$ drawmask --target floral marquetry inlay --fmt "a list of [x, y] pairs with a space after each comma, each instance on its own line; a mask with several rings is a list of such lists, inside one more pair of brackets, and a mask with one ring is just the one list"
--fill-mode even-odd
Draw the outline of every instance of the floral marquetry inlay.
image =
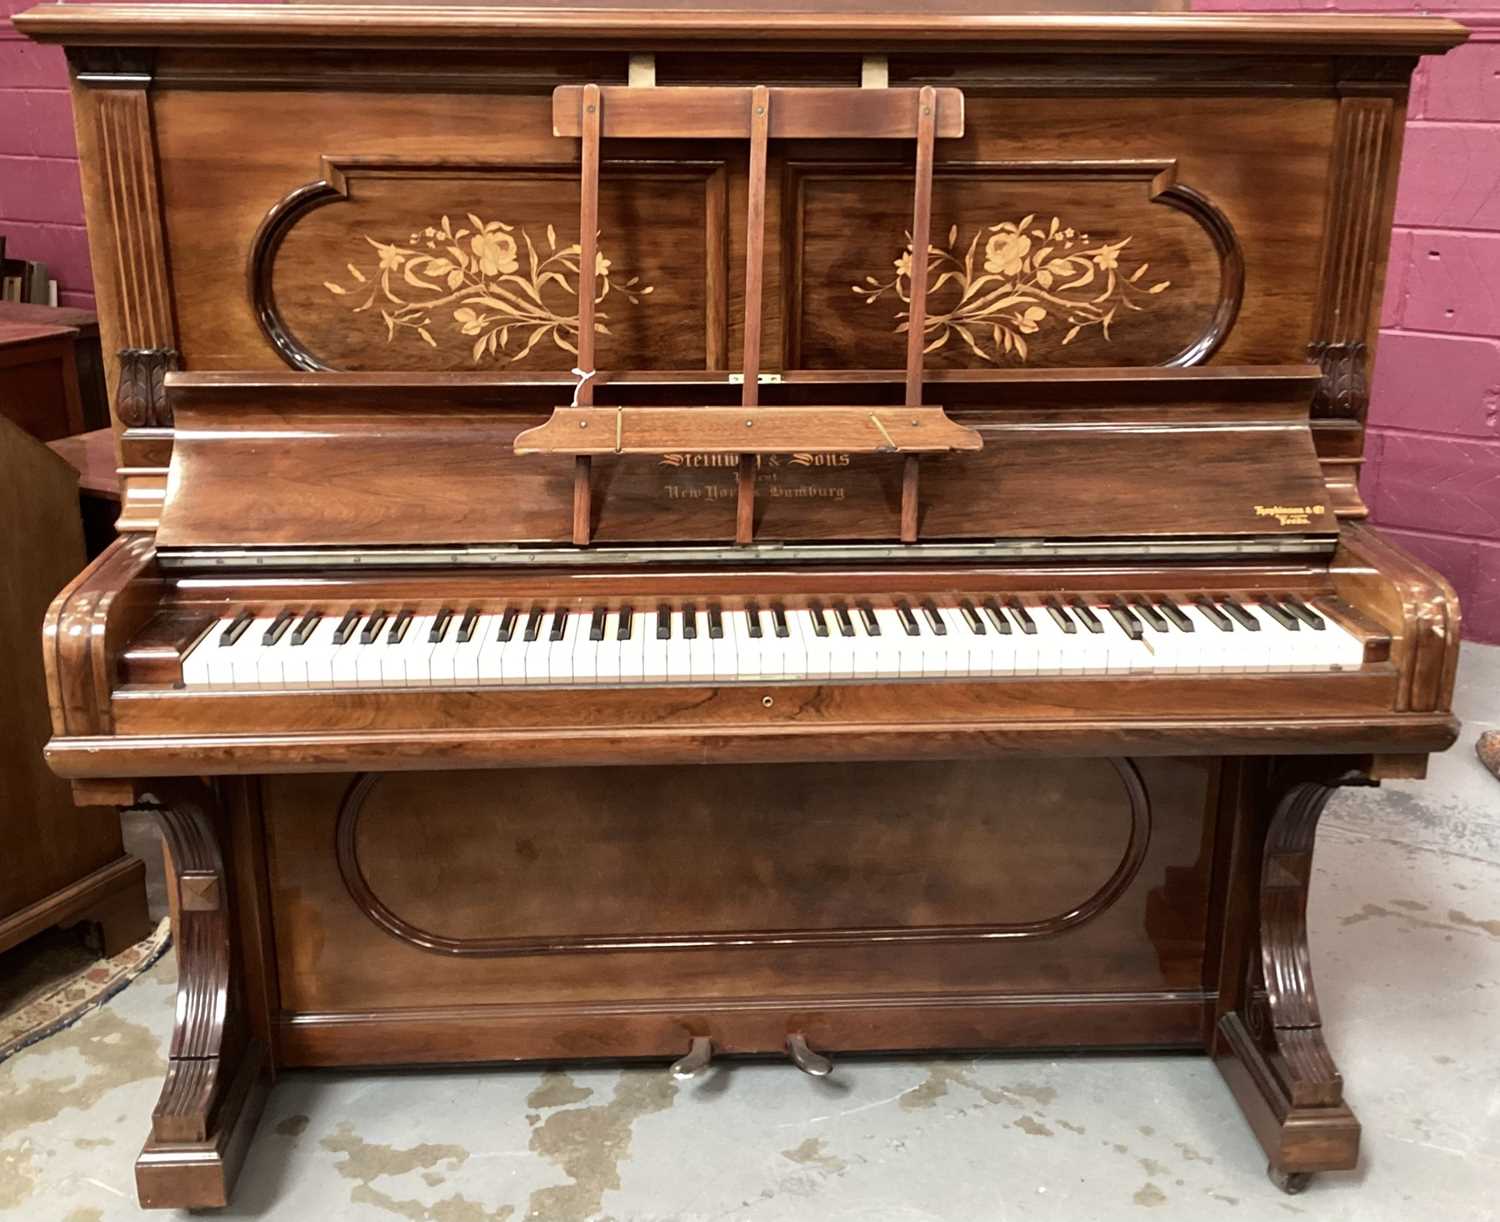
[[[577, 356], [580, 245], [559, 246], [554, 226], [546, 225], [543, 252], [526, 230], [497, 220], [485, 221], [470, 213], [465, 224], [454, 229], [449, 217], [408, 236], [404, 244], [363, 235], [375, 257], [347, 264], [349, 280], [323, 284], [329, 293], [348, 302], [354, 314], [377, 314], [385, 326], [387, 343], [405, 335], [437, 348], [436, 330], [472, 339], [471, 355], [475, 364], [487, 358], [513, 363], [525, 360], [539, 344], [547, 341]], [[602, 304], [613, 292], [635, 307], [654, 290], [636, 275], [624, 280], [612, 272], [611, 260], [600, 251], [594, 267], [595, 301]], [[595, 333], [610, 336], [607, 311], [596, 310]]]
[[[1126, 267], [1132, 235], [1102, 242], [1063, 224], [1055, 215], [1044, 227], [1033, 213], [1016, 222], [1004, 221], [979, 230], [964, 247], [957, 224], [949, 229], [945, 247], [928, 247], [927, 353], [957, 341], [987, 362], [998, 363], [1006, 357], [1025, 362], [1033, 345], [1044, 341], [1066, 346], [1087, 329], [1097, 328], [1106, 341], [1121, 311], [1141, 312], [1172, 284], [1168, 279], [1147, 283], [1148, 262]], [[910, 306], [913, 252], [909, 233], [907, 247], [894, 263], [895, 275], [885, 282], [868, 275], [865, 284], [851, 287], [869, 305], [888, 296]], [[896, 313], [897, 333], [909, 329], [909, 309]]]

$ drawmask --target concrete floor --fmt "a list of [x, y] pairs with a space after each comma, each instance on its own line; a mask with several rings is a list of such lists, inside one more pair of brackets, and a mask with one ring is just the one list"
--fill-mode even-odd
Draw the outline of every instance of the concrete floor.
[[[1472, 1221], [1500, 1217], [1500, 787], [1473, 758], [1477, 731], [1500, 725], [1500, 648], [1467, 647], [1459, 681], [1463, 742], [1434, 763], [1428, 781], [1339, 794], [1323, 819], [1312, 918], [1316, 973], [1330, 1041], [1365, 1129], [1361, 1169], [1318, 1178], [1302, 1197], [1284, 1197], [1265, 1180], [1264, 1160], [1217, 1073], [1205, 1060], [1186, 1057], [851, 1061], [821, 1084], [779, 1064], [723, 1068], [700, 1086], [677, 1088], [661, 1069], [289, 1075], [276, 1088], [228, 1218], [437, 1222], [710, 1221], [1059, 1219], [1320, 1219]], [[174, 1001], [170, 958], [85, 1021], [0, 1065], [0, 1219], [93, 1222], [136, 1217], [131, 1169], [159, 1083]]]

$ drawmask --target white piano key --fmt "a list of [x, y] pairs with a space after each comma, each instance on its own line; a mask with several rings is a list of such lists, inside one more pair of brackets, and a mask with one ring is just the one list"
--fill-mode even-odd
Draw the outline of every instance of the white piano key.
[[[690, 680], [695, 683], [711, 683], [714, 679], [714, 659], [712, 645], [710, 640], [707, 610], [703, 604], [695, 604], [695, 636], [685, 641]], [[683, 621], [685, 626], [686, 619], [684, 614]]]
[[358, 657], [361, 647], [360, 636], [368, 617], [366, 612], [361, 611], [346, 639], [341, 643], [334, 644], [330, 662], [330, 676], [333, 687], [354, 687], [357, 682]]
[[305, 645], [300, 647], [293, 644], [297, 628], [306, 612], [298, 612], [274, 645], [263, 646], [258, 667], [258, 686], [270, 689], [289, 690], [307, 687]]
[[870, 638], [874, 644], [875, 660], [875, 674], [880, 677], [893, 679], [901, 676], [904, 657], [903, 644], [906, 638], [895, 609], [890, 607], [874, 607], [874, 613], [881, 632], [879, 637]]
[[1326, 642], [1320, 641], [1316, 648], [1327, 669], [1356, 670], [1363, 666], [1364, 648], [1363, 640], [1347, 629], [1326, 607], [1314, 604], [1312, 608], [1325, 622], [1325, 627], [1321, 632], [1304, 627], [1314, 638], [1327, 638]]
[[760, 665], [761, 677], [768, 680], [780, 680], [786, 677], [786, 659], [788, 638], [779, 637], [776, 632], [775, 616], [769, 606], [761, 606], [759, 619], [762, 634], [759, 640], [761, 661]]
[[199, 688], [212, 686], [210, 663], [214, 652], [220, 648], [219, 639], [224, 630], [233, 622], [234, 616], [225, 616], [215, 620], [183, 656], [182, 673], [184, 687]]
[[739, 675], [737, 639], [733, 631], [730, 619], [732, 613], [721, 609], [720, 614], [721, 636], [717, 639], [710, 637], [710, 644], [714, 681], [719, 682], [728, 682], [737, 679]]
[[603, 638], [595, 644], [593, 659], [595, 682], [599, 684], [615, 684], [621, 682], [621, 657], [623, 642], [618, 639], [620, 613], [618, 609], [611, 609], [605, 616]]
[[636, 607], [632, 612], [629, 638], [620, 643], [620, 656], [619, 676], [622, 683], [638, 684], [645, 681], [645, 657], [648, 635], [649, 617]]
[[[659, 611], [656, 606], [652, 606], [637, 617], [636, 628], [643, 636], [642, 649], [642, 682], [659, 684], [668, 682], [671, 639], [659, 637]], [[667, 618], [670, 634], [670, 613]]]
[[415, 615], [398, 649], [403, 685], [409, 687], [432, 687], [431, 658], [435, 645], [429, 638], [437, 617], [435, 611]]
[[[789, 610], [789, 622], [801, 640], [805, 677], [814, 681], [822, 681], [834, 677], [847, 677], [849, 672], [841, 663], [848, 664], [847, 657], [835, 657], [836, 647], [833, 643], [834, 628], [826, 627], [822, 635], [819, 634], [817, 618], [809, 607]], [[824, 619], [832, 619], [825, 606]]]
[[588, 617], [574, 608], [569, 610], [560, 639], [552, 640], [555, 613], [549, 614], [545, 635], [548, 641], [547, 656], [547, 683], [551, 685], [574, 683], [573, 659], [580, 628], [587, 637]]
[[275, 620], [275, 615], [256, 616], [234, 645], [226, 648], [228, 666], [228, 686], [238, 689], [253, 689], [259, 686], [259, 665], [266, 648], [263, 643], [264, 633]]
[[736, 674], [741, 681], [757, 681], [762, 678], [760, 641], [750, 636], [748, 615], [743, 609], [725, 611], [725, 637], [732, 641], [736, 662]]
[[857, 679], [879, 678], [881, 674], [881, 636], [872, 635], [860, 607], [851, 605], [850, 614], [855, 633], [854, 637], [846, 640], [851, 649], [851, 676]]
[[1199, 664], [1202, 671], [1212, 673], [1223, 673], [1235, 671], [1236, 658], [1229, 638], [1234, 635], [1233, 631], [1224, 632], [1196, 605], [1184, 604], [1182, 609], [1195, 626], [1195, 635], [1199, 648]]
[[464, 614], [463, 610], [452, 610], [441, 640], [433, 644], [428, 662], [429, 680], [433, 686], [452, 686], [456, 683], [455, 666], [455, 656], [458, 644], [457, 639]]
[[[526, 640], [530, 611], [527, 607], [518, 607], [510, 638], [507, 642], [495, 642], [493, 649], [494, 665], [498, 666], [501, 683], [507, 686], [524, 686], [528, 681], [528, 674], [537, 670], [534, 651], [545, 642], [545, 619], [538, 628], [535, 641]], [[486, 650], [493, 648], [487, 643]], [[496, 636], [492, 630], [491, 637]]]
[[597, 659], [602, 640], [603, 629], [607, 623], [607, 615], [600, 619], [601, 639], [596, 641], [592, 636], [595, 606], [576, 608], [572, 617], [581, 621], [572, 635], [571, 664], [572, 682], [579, 684], [598, 685]]
[[477, 616], [467, 640], [460, 639], [463, 626], [462, 616], [453, 628], [452, 657], [453, 682], [457, 686], [486, 685], [500, 683], [503, 645], [497, 638], [503, 618], [502, 613], [484, 613]]
[[674, 609], [670, 616], [670, 638], [667, 644], [665, 681], [671, 683], [686, 683], [692, 679], [690, 642], [685, 638], [683, 631], [683, 615], [680, 609]]

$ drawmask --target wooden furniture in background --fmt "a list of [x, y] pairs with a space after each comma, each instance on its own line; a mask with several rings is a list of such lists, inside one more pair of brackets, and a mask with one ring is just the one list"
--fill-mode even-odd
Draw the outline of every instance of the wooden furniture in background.
[[82, 409], [82, 429], [95, 430], [110, 426], [110, 414], [98, 320], [95, 312], [73, 307], [55, 307], [25, 303], [0, 302], [0, 324], [11, 323], [66, 327], [75, 331], [74, 347]]
[[[97, 292], [123, 453], [123, 536], [68, 589], [48, 620], [54, 766], [83, 800], [149, 808], [167, 836], [181, 899], [180, 1023], [136, 1179], [143, 1205], [225, 1204], [273, 1074], [282, 1067], [579, 1058], [778, 1054], [825, 1073], [821, 1051], [1188, 1048], [1214, 1058], [1287, 1190], [1357, 1161], [1359, 1130], [1322, 1034], [1303, 921], [1318, 814], [1337, 787], [1414, 774], [1450, 743], [1459, 610], [1446, 583], [1365, 528], [1358, 487], [1370, 362], [1410, 69], [1465, 37], [1460, 25], [1429, 18], [1229, 15], [1001, 16], [966, 0], [933, 8], [829, 1], [824, 7], [45, 5], [15, 18], [23, 32], [68, 48]], [[515, 608], [577, 622], [600, 603], [746, 608], [895, 600], [1121, 600], [1208, 597], [1300, 600], [1350, 631], [1361, 660], [1282, 673], [1020, 673], [943, 678], [766, 680], [758, 670], [679, 683], [297, 685], [261, 649], [354, 612], [376, 650], [415, 615]], [[190, 650], [244, 640], [258, 690], [187, 683]], [[890, 429], [908, 405], [966, 440], [916, 461]], [[759, 453], [721, 436], [730, 411], [785, 438], [811, 420], [792, 453]], [[852, 132], [800, 120], [859, 90], [885, 125]], [[928, 93], [962, 98], [963, 128], [912, 143]]]
[[114, 524], [120, 512], [121, 482], [117, 465], [116, 436], [111, 428], [101, 428], [90, 432], [57, 439], [48, 443], [50, 449], [70, 465], [77, 473], [80, 506], [87, 554], [91, 558], [102, 552], [116, 537]]
[[78, 334], [72, 328], [46, 323], [0, 322], [0, 414], [43, 442], [83, 431], [83, 411], [78, 378], [75, 342]]
[[51, 598], [69, 581], [84, 558], [74, 474], [67, 464], [7, 419], [0, 419], [0, 568], [0, 862], [0, 951], [52, 926], [94, 921], [100, 928], [104, 955], [113, 954], [149, 933], [142, 862], [123, 853], [119, 823], [112, 810], [76, 810], [67, 784], [50, 771], [42, 757], [50, 721], [39, 633]]

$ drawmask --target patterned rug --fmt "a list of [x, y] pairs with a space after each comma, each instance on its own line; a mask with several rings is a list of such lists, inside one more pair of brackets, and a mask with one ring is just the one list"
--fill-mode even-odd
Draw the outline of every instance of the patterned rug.
[[0, 1007], [0, 1063], [30, 1045], [69, 1026], [116, 994], [137, 977], [155, 964], [171, 945], [170, 920], [164, 917], [149, 936], [109, 959], [94, 959], [85, 963], [69, 962], [69, 951], [44, 945], [34, 948], [30, 968], [41, 976], [8, 1006]]

